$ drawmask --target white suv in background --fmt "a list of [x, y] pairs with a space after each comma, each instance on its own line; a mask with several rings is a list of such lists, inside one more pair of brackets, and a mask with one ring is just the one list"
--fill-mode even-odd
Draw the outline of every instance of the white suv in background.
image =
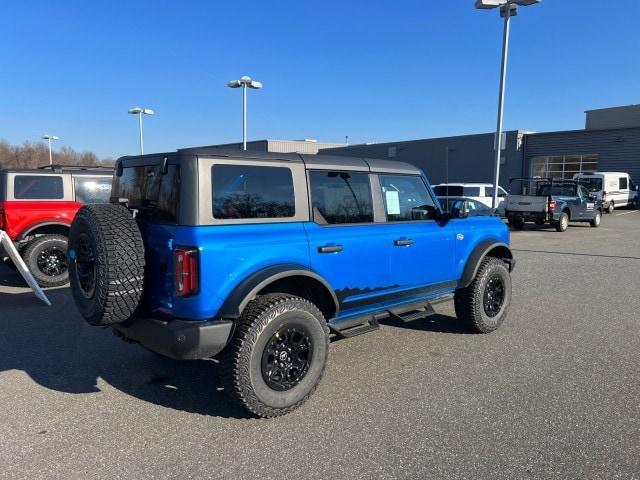
[[597, 195], [598, 199], [602, 201], [604, 210], [610, 214], [617, 208], [628, 206], [634, 206], [638, 209], [638, 188], [634, 184], [628, 173], [614, 172], [594, 172], [592, 173], [579, 173], [574, 175], [573, 179], [586, 187], [590, 194]]
[[[432, 187], [437, 197], [462, 197], [475, 200], [485, 205], [490, 208], [492, 207], [492, 201], [494, 192], [492, 184], [486, 183], [444, 183]], [[508, 194], [500, 185], [498, 188], [498, 212], [501, 212], [501, 205]]]

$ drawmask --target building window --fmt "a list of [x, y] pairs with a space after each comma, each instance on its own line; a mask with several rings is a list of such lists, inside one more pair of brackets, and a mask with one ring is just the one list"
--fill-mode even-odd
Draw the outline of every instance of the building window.
[[541, 156], [533, 157], [531, 161], [531, 176], [536, 177], [562, 179], [572, 179], [575, 174], [580, 173], [585, 173], [597, 171], [599, 158], [598, 155], [567, 155], [563, 156]]

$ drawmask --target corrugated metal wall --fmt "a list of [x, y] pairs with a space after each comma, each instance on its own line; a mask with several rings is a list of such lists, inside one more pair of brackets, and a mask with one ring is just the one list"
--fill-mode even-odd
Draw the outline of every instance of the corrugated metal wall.
[[[320, 150], [320, 154], [376, 158], [403, 161], [417, 166], [424, 170], [432, 183], [457, 182], [475, 182], [492, 183], [494, 173], [494, 134], [479, 134], [462, 136], [364, 145], [354, 145], [336, 149]], [[510, 178], [522, 176], [523, 154], [522, 148], [518, 149], [518, 131], [511, 131], [506, 134], [507, 143], [504, 152], [504, 162], [501, 166], [500, 184], [507, 187]], [[447, 163], [447, 146], [449, 150]]]
[[640, 128], [640, 105], [630, 105], [628, 106], [616, 107], [586, 111], [586, 129], [592, 130], [632, 128]]
[[630, 129], [606, 130], [591, 130], [533, 134], [526, 135], [526, 175], [530, 173], [531, 158], [538, 156], [575, 155], [584, 155], [597, 154], [599, 158], [598, 171], [611, 171], [626, 172], [630, 174], [636, 184], [640, 184], [640, 127]]

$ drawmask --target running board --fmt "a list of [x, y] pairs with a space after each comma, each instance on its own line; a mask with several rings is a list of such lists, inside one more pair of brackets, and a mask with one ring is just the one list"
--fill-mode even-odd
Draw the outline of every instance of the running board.
[[348, 327], [341, 329], [337, 329], [336, 327], [332, 327], [332, 331], [342, 338], [349, 338], [366, 333], [379, 329], [379, 324], [377, 318], [374, 316], [370, 316], [365, 322], [358, 325]]

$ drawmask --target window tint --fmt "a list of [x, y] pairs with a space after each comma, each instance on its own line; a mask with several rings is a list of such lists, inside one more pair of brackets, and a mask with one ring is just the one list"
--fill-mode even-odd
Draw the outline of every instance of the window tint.
[[439, 186], [435, 186], [433, 189], [436, 196], [449, 196], [458, 197], [463, 196], [463, 187], [459, 186], [451, 185], [450, 186], [446, 185], [441, 185]]
[[542, 184], [538, 190], [538, 196], [557, 196], [576, 197], [576, 184]]
[[628, 179], [625, 177], [620, 177], [619, 180], [619, 189], [623, 190], [627, 190], [628, 188]]
[[590, 192], [598, 192], [602, 190], [602, 179], [598, 177], [580, 177], [576, 180]]
[[168, 165], [167, 174], [161, 174], [159, 165], [148, 165], [123, 168], [123, 175], [115, 179], [112, 197], [127, 198], [131, 208], [138, 210], [136, 218], [145, 221], [153, 221], [167, 223], [175, 223], [177, 219], [177, 212], [180, 187], [180, 171], [178, 165]]
[[59, 176], [39, 175], [16, 175], [14, 179], [14, 198], [19, 199], [27, 199], [40, 200], [51, 199], [64, 199], [63, 184], [63, 178]]
[[110, 199], [112, 180], [111, 178], [100, 177], [74, 176], [74, 185], [76, 201], [84, 204], [91, 203], [109, 203]]
[[212, 170], [213, 202], [213, 216], [217, 219], [247, 219], [286, 218], [295, 216], [295, 204], [292, 174], [290, 168], [280, 167], [272, 167], [229, 165], [213, 165]]
[[437, 210], [433, 201], [421, 177], [415, 176], [403, 176], [381, 175], [380, 180], [387, 218], [388, 221], [397, 221], [428, 220], [435, 219]]
[[480, 187], [463, 187], [463, 196], [469, 196], [476, 197], [480, 196]]
[[587, 189], [582, 185], [579, 185], [578, 187], [580, 194], [580, 196], [584, 199], [588, 199], [589, 195], [589, 193]]
[[333, 172], [313, 171], [309, 173], [313, 214], [314, 221], [323, 224], [341, 224], [373, 222], [373, 209], [369, 175], [365, 173]]

